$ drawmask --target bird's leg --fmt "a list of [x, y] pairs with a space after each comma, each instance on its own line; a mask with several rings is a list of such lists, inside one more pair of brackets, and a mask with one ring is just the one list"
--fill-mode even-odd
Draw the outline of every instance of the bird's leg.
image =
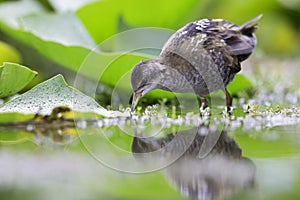
[[201, 117], [206, 116], [210, 116], [211, 114], [208, 104], [208, 102], [206, 98], [205, 97], [201, 97], [200, 95], [201, 104], [200, 111], [200, 115]]
[[204, 97], [200, 97], [201, 103], [201, 108], [199, 109], [204, 110], [208, 107], [208, 103], [206, 98]]
[[132, 93], [129, 100], [129, 104], [132, 104], [134, 94]]
[[226, 87], [224, 91], [226, 96], [225, 100], [226, 108], [228, 113], [232, 113], [232, 97], [230, 93], [228, 91]]

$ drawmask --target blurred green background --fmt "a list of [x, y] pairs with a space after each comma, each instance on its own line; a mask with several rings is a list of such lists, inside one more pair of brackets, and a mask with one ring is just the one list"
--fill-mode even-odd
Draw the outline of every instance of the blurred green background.
[[[263, 1], [255, 0], [184, 0], [186, 1], [154, 0], [150, 1], [144, 0], [113, 0], [99, 1], [93, 0], [73, 1], [41, 0], [35, 2], [41, 5], [38, 11], [27, 12], [26, 7], [14, 9], [12, 5], [10, 10], [16, 14], [6, 14], [1, 8], [0, 19], [2, 22], [0, 28], [0, 62], [10, 61], [34, 67], [39, 66], [50, 70], [43, 72], [45, 77], [48, 77], [54, 73], [61, 72], [65, 69], [53, 68], [53, 66], [65, 65], [50, 58], [44, 55], [40, 51], [36, 52], [37, 47], [33, 44], [28, 44], [12, 31], [10, 26], [4, 23], [16, 16], [23, 16], [35, 14], [48, 13], [54, 14], [69, 13], [74, 13], [83, 24], [94, 42], [99, 43], [111, 36], [119, 32], [130, 28], [139, 27], [160, 27], [176, 30], [183, 26], [189, 22], [203, 18], [222, 18], [233, 22], [239, 25], [248, 20], [262, 13], [264, 18], [259, 22], [259, 30], [257, 33], [258, 41], [258, 46], [257, 55], [283, 57], [297, 57], [300, 52], [298, 47], [300, 43], [300, 0], [267, 0]], [[11, 4], [18, 1], [10, 1], [0, 0], [0, 8], [7, 7], [7, 4]]]
[[[256, 33], [258, 40], [257, 48], [252, 55], [243, 65], [243, 72], [238, 74], [232, 84], [227, 89], [236, 97], [252, 97], [256, 95], [258, 90], [271, 90], [284, 95], [287, 89], [297, 90], [299, 81], [295, 75], [299, 69], [300, 39], [300, 0], [267, 0], [263, 1], [255, 0], [184, 0], [179, 1], [167, 0], [61, 0], [25, 0], [13, 1], [1, 0], [0, 5], [0, 66], [5, 62], [12, 62], [24, 65], [37, 72], [37, 76], [21, 93], [31, 88], [37, 84], [61, 73], [69, 84], [93, 97], [103, 106], [110, 105], [112, 93], [115, 91], [116, 100], [116, 105], [127, 104], [132, 91], [130, 85], [130, 71], [141, 60], [157, 56], [157, 52], [134, 52], [124, 53], [122, 48], [135, 47], [141, 44], [151, 44], [155, 47], [161, 47], [172, 33], [190, 22], [205, 18], [222, 18], [240, 25], [263, 13], [263, 17], [258, 23], [258, 29]], [[170, 97], [170, 94], [153, 91], [148, 96]], [[136, 28], [145, 28], [140, 32], [132, 32], [131, 38], [127, 38], [131, 30], [139, 30]], [[128, 33], [125, 37], [113, 38], [119, 33]], [[96, 85], [96, 89], [89, 93], [90, 85]], [[270, 75], [270, 71], [276, 74], [265, 79], [265, 74]], [[82, 76], [84, 79], [75, 84], [77, 78]], [[285, 78], [285, 86], [278, 80]], [[246, 91], [244, 96], [239, 94], [242, 91]], [[85, 82], [91, 82], [88, 86]], [[146, 102], [152, 105], [154, 102]], [[285, 77], [280, 75], [286, 73]], [[236, 79], [239, 84], [235, 84]], [[281, 88], [276, 86], [281, 84]]]

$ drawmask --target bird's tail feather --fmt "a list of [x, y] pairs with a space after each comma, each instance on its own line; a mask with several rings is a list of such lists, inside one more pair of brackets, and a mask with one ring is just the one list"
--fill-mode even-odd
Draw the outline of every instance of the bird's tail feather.
[[256, 17], [248, 21], [241, 26], [239, 27], [241, 28], [239, 28], [241, 32], [245, 35], [247, 35], [251, 34], [256, 31], [257, 28], [256, 23], [257, 21], [261, 19], [263, 15], [261, 14]]

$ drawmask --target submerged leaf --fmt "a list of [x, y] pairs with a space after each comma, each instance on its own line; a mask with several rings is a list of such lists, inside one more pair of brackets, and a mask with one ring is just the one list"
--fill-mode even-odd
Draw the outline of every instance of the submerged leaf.
[[4, 63], [0, 68], [0, 98], [9, 96], [18, 92], [24, 88], [37, 74], [37, 72], [33, 71], [28, 68], [18, 64], [10, 63]]
[[115, 116], [116, 113], [108, 111], [99, 105], [94, 99], [67, 85], [62, 75], [58, 75], [38, 85], [29, 91], [23, 94], [3, 105], [0, 109], [0, 113], [15, 112], [25, 114], [33, 114], [50, 115], [55, 107], [66, 106], [76, 112], [90, 112], [99, 114], [106, 117]]

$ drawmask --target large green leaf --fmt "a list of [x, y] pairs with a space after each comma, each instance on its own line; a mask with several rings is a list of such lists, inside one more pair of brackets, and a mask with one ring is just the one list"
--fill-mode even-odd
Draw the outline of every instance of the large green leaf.
[[50, 115], [54, 108], [62, 106], [66, 106], [70, 108], [76, 112], [87, 112], [96, 113], [100, 115], [107, 116], [113, 116], [113, 113], [108, 111], [96, 103], [94, 99], [67, 85], [64, 80], [62, 75], [58, 75], [38, 85], [29, 91], [15, 98], [3, 105], [0, 109], [0, 113], [10, 113], [14, 112], [24, 114], [33, 114]]
[[24, 35], [22, 31], [21, 30], [20, 22], [20, 18], [24, 16], [36, 14], [45, 12], [45, 10], [37, 1], [29, 0], [21, 0], [23, 1], [4, 2], [0, 4], [0, 27], [2, 31], [11, 37], [26, 43], [28, 44], [32, 44]]
[[76, 71], [83, 62], [86, 56], [90, 53], [91, 49], [95, 48], [95, 44], [76, 17], [70, 13], [65, 14], [57, 15], [52, 14], [48, 15], [31, 16], [25, 17], [21, 20], [24, 32], [23, 33], [24, 38], [43, 55], [52, 60], [72, 70]]
[[[70, 13], [63, 14], [46, 14], [32, 15], [21, 18], [21, 22], [20, 24], [24, 32], [29, 32], [46, 42], [51, 41], [60, 44], [64, 46], [79, 46], [84, 48], [91, 49], [95, 48], [95, 44], [85, 29], [76, 16]], [[41, 48], [40, 45], [36, 48]]]
[[18, 29], [20, 28], [19, 23], [19, 18], [23, 17], [24, 16], [36, 13], [44, 12], [44, 10], [42, 6], [36, 1], [28, 0], [24, 0], [20, 1], [6, 2], [0, 4], [0, 21], [7, 26], [14, 29]]
[[[76, 16], [71, 13], [59, 14], [46, 14], [43, 8], [35, 1], [27, 0], [29, 1], [8, 2], [0, 4], [0, 28], [7, 34], [24, 43], [37, 49], [44, 56], [64, 66], [77, 70], [88, 54], [95, 46], [94, 42]], [[11, 10], [21, 11], [19, 13], [11, 12]]]
[[24, 88], [37, 74], [37, 72], [30, 70], [30, 69], [18, 64], [10, 63], [4, 63], [0, 68], [0, 98], [2, 97], [6, 97], [14, 94], [18, 92]]

